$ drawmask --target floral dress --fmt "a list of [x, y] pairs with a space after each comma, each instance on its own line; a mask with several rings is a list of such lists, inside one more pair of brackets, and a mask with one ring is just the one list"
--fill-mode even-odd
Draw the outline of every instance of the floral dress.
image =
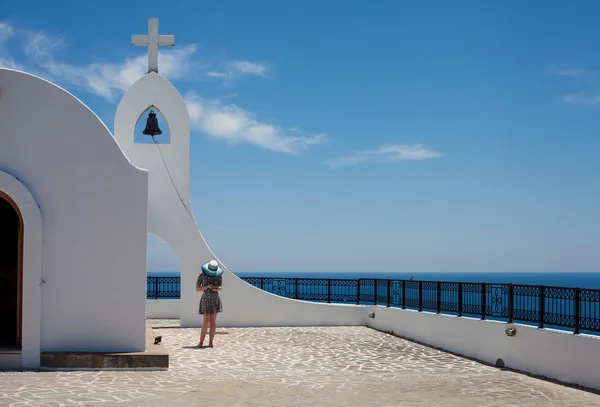
[[[205, 290], [199, 302], [199, 314], [215, 314], [223, 311], [222, 307], [222, 303], [218, 292], [215, 292], [211, 290]], [[201, 272], [197, 280], [197, 285], [203, 287], [211, 285], [215, 287], [218, 287], [222, 285], [222, 275], [215, 277], [211, 277]]]

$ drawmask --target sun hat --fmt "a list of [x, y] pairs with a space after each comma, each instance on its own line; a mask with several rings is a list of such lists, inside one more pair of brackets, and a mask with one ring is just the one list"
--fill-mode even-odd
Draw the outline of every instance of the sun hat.
[[220, 267], [218, 262], [214, 260], [212, 260], [202, 265], [202, 270], [205, 275], [212, 277], [216, 277], [220, 276], [223, 272], [223, 271]]

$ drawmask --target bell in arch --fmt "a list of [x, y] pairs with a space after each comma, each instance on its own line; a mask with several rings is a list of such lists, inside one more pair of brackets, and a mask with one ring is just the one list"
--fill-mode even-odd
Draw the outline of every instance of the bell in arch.
[[143, 129], [143, 134], [153, 136], [162, 134], [162, 132], [158, 125], [158, 119], [156, 118], [156, 114], [152, 109], [151, 111], [148, 115], [146, 126], [144, 130]]

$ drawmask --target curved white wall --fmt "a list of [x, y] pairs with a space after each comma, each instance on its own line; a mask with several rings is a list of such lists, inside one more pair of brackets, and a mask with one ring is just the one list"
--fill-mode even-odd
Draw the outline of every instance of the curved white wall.
[[180, 300], [176, 299], [148, 299], [146, 309], [146, 318], [151, 319], [179, 319], [180, 307]]
[[[145, 349], [145, 307], [146, 249], [147, 173], [131, 164], [105, 126], [92, 111], [68, 92], [47, 81], [23, 72], [0, 68], [0, 170], [10, 174], [26, 185], [40, 207], [43, 225], [43, 240], [42, 259], [44, 284], [38, 288], [41, 292], [41, 351], [140, 351]], [[24, 309], [35, 304], [24, 297]], [[31, 253], [26, 249], [23, 254], [27, 258]], [[29, 340], [24, 331], [24, 343]], [[31, 272], [27, 267], [24, 276]]]
[[[368, 318], [368, 326], [383, 331], [420, 342], [494, 365], [498, 359], [502, 359], [508, 368], [557, 380], [600, 390], [600, 375], [597, 370], [600, 365], [600, 337], [585, 335], [575, 335], [571, 333], [522, 325], [460, 317], [377, 306], [370, 306], [367, 311], [375, 313], [375, 319]], [[506, 336], [505, 331], [508, 327], [516, 327], [516, 335], [512, 337]]]
[[[36, 201], [27, 188], [13, 176], [0, 170], [0, 191], [7, 195], [17, 205], [23, 220], [23, 247], [22, 324], [22, 342], [21, 367], [38, 367], [40, 363], [41, 321], [41, 295], [40, 282], [42, 278], [42, 218]], [[0, 147], [2, 144], [2, 139], [0, 135]]]
[[[180, 316], [182, 326], [196, 327], [201, 325], [201, 318], [198, 314], [199, 293], [194, 290], [201, 264], [216, 257], [209, 248], [197, 227], [192, 215], [189, 199], [190, 122], [187, 108], [182, 97], [172, 84], [157, 73], [150, 72], [133, 84], [123, 97], [117, 109], [115, 120], [115, 137], [133, 163], [149, 171], [148, 231], [166, 241], [178, 256], [181, 274], [181, 307]], [[219, 315], [219, 324], [230, 326], [325, 325], [364, 325], [364, 308], [355, 306], [316, 304], [282, 298], [259, 290], [241, 280], [226, 269], [223, 279], [224, 285], [221, 295], [224, 303], [224, 312]], [[141, 114], [150, 106], [156, 106], [169, 124], [170, 144], [160, 144], [169, 171], [186, 206], [182, 204], [171, 182], [160, 156], [158, 145], [134, 143], [135, 125]]]

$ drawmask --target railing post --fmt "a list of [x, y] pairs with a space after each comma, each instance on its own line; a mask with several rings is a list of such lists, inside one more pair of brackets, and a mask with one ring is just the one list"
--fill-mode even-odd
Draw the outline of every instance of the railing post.
[[405, 280], [402, 280], [402, 309], [406, 309], [406, 293]]
[[390, 307], [391, 305], [391, 281], [389, 278], [387, 281], [387, 307]]
[[514, 307], [513, 284], [511, 283], [509, 284], [508, 285], [508, 322], [511, 323], [514, 321]]
[[155, 299], [158, 299], [159, 295], [159, 278], [157, 277], [155, 277]]
[[374, 298], [374, 305], [377, 305], [377, 279], [373, 279]]
[[544, 327], [545, 315], [545, 288], [543, 285], [539, 287], [539, 307], [538, 305], [539, 311], [539, 328], [543, 328]]
[[357, 282], [357, 299], [356, 301], [357, 305], [360, 305], [360, 293], [361, 279], [358, 279]]
[[575, 304], [574, 315], [575, 319], [574, 334], [579, 334], [580, 332], [581, 321], [580, 320], [580, 290], [579, 288], [575, 288]]
[[441, 302], [442, 298], [441, 291], [441, 283], [439, 280], [437, 283], [437, 313], [440, 314], [441, 312]]
[[459, 317], [462, 316], [463, 306], [462, 308], [463, 298], [463, 291], [462, 282], [459, 282], [458, 285], [458, 315]]
[[263, 282], [264, 278], [262, 277], [260, 277], [260, 289], [263, 290], [264, 290], [264, 284]]
[[330, 303], [331, 303], [331, 279], [327, 279], [328, 282], [327, 287], [327, 302]]
[[482, 282], [481, 287], [481, 319], [484, 320], [486, 319], [486, 284]]
[[422, 310], [422, 282], [423, 281], [419, 280], [418, 285], [418, 311], [421, 312]]
[[298, 289], [299, 287], [299, 278], [295, 278], [295, 299], [298, 299], [299, 297]]

